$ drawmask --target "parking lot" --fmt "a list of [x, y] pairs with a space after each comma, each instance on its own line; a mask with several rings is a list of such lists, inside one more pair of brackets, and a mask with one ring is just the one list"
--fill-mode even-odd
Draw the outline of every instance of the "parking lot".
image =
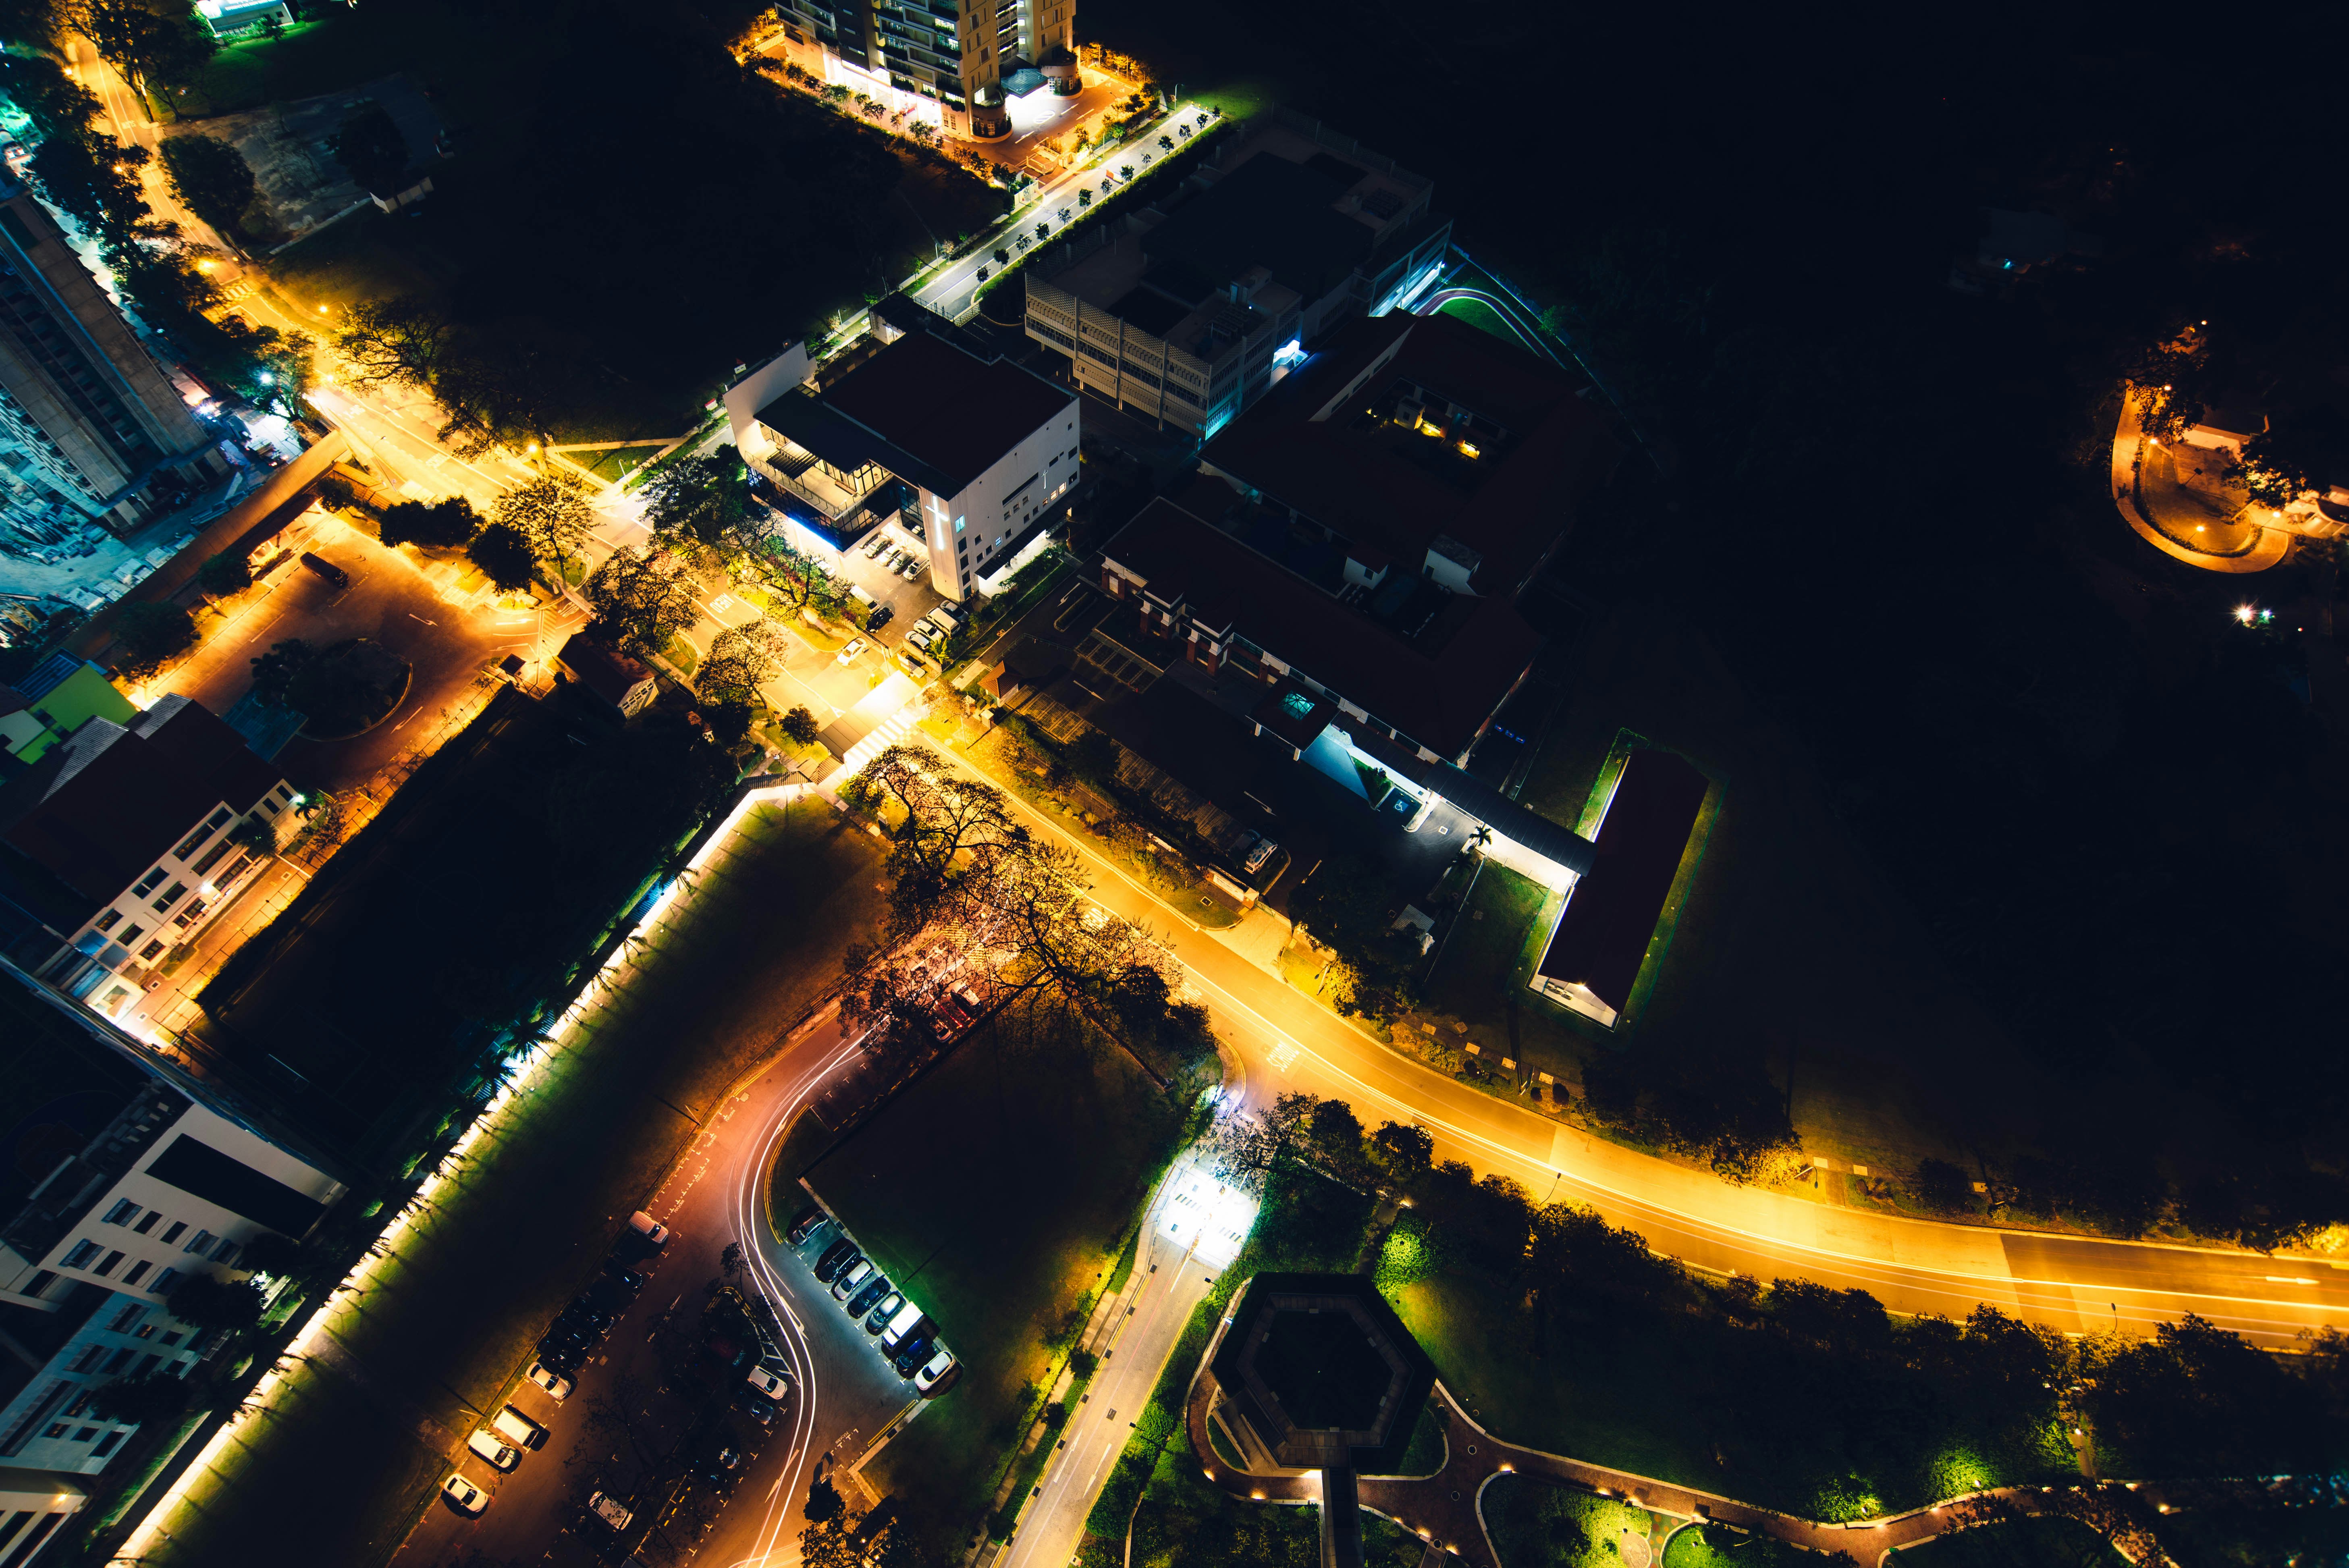
[[[894, 648], [901, 645], [907, 631], [944, 600], [932, 585], [926, 543], [892, 520], [843, 555], [843, 575], [893, 613], [875, 634], [887, 646]], [[901, 570], [892, 570], [892, 549], [913, 560], [919, 574], [909, 582]], [[876, 539], [886, 542], [878, 559], [867, 553]]]

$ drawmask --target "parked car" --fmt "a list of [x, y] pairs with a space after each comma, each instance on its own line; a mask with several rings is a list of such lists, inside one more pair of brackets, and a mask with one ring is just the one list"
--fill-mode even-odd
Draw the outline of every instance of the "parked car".
[[836, 1300], [845, 1300], [853, 1293], [860, 1289], [878, 1270], [870, 1259], [860, 1257], [855, 1263], [841, 1272], [832, 1284], [832, 1292]]
[[775, 1419], [776, 1404], [756, 1389], [745, 1387], [737, 1397], [736, 1405], [748, 1416], [762, 1427], [771, 1427]]
[[629, 1222], [632, 1229], [655, 1246], [664, 1245], [671, 1235], [667, 1227], [653, 1219], [649, 1213], [639, 1211], [631, 1214]]
[[876, 1273], [864, 1284], [846, 1299], [846, 1312], [852, 1318], [863, 1318], [891, 1287], [888, 1278]]
[[940, 1348], [915, 1375], [914, 1380], [918, 1390], [925, 1395], [931, 1394], [957, 1364], [949, 1351]]
[[301, 565], [340, 589], [348, 588], [351, 580], [348, 573], [342, 568], [312, 553], [305, 552], [300, 558]]
[[885, 534], [876, 530], [873, 537], [863, 548], [863, 554], [869, 559], [877, 559], [885, 551], [890, 548], [890, 542]]
[[593, 1284], [580, 1300], [615, 1320], [623, 1315], [633, 1303], [635, 1293], [626, 1288], [620, 1282], [605, 1276]]
[[486, 1509], [490, 1494], [459, 1473], [452, 1473], [443, 1482], [441, 1492], [451, 1507], [469, 1516], [478, 1516]]
[[819, 1257], [813, 1271], [817, 1283], [829, 1284], [844, 1269], [862, 1258], [862, 1254], [852, 1243], [843, 1238], [836, 1242]]
[[866, 630], [876, 631], [894, 619], [895, 611], [892, 605], [883, 604], [875, 608], [866, 620]]
[[588, 1296], [582, 1296], [572, 1303], [558, 1318], [557, 1322], [575, 1325], [598, 1340], [607, 1335], [616, 1320], [616, 1314], [596, 1304]]
[[846, 665], [866, 650], [868, 644], [864, 637], [854, 637], [843, 647], [836, 658], [836, 665]]
[[926, 1326], [904, 1340], [891, 1357], [892, 1364], [902, 1378], [910, 1379], [929, 1358], [935, 1348], [935, 1333]]
[[591, 1511], [616, 1532], [626, 1530], [634, 1518], [632, 1511], [601, 1490], [592, 1492], [587, 1504]]
[[926, 672], [920, 655], [912, 650], [901, 648], [896, 655], [896, 662], [907, 675], [917, 679], [923, 678]]
[[928, 562], [909, 557], [907, 562], [900, 571], [900, 575], [909, 582], [917, 582], [929, 572]]
[[586, 1346], [568, 1338], [551, 1335], [542, 1339], [537, 1347], [537, 1358], [540, 1365], [564, 1375], [575, 1374], [585, 1363]]
[[492, 1428], [501, 1437], [526, 1450], [535, 1450], [543, 1447], [549, 1437], [548, 1429], [532, 1418], [509, 1403], [493, 1419]]
[[879, 1335], [904, 1306], [905, 1299], [902, 1293], [893, 1290], [874, 1305], [865, 1319], [865, 1330], [868, 1335]]
[[516, 1467], [522, 1456], [521, 1451], [487, 1429], [480, 1429], [467, 1439], [467, 1448], [501, 1471], [511, 1471]]
[[918, 1307], [909, 1301], [901, 1306], [881, 1333], [880, 1343], [885, 1355], [893, 1357], [898, 1348], [910, 1337], [927, 1332], [932, 1327]]
[[1252, 874], [1261, 869], [1278, 850], [1278, 842], [1261, 834], [1251, 831], [1243, 841], [1241, 866], [1244, 872]]
[[567, 1399], [575, 1386], [573, 1378], [559, 1373], [547, 1367], [543, 1359], [534, 1362], [526, 1375], [527, 1380], [540, 1387], [557, 1402]]
[[621, 1288], [632, 1298], [640, 1293], [648, 1281], [648, 1275], [622, 1265], [616, 1258], [606, 1262], [604, 1278]]
[[769, 1400], [781, 1401], [788, 1395], [789, 1384], [787, 1379], [763, 1366], [750, 1367], [744, 1381]]
[[927, 625], [917, 623], [905, 633], [905, 642], [916, 648], [926, 651], [934, 640], [934, 634]]
[[701, 1457], [696, 1468], [706, 1478], [723, 1485], [730, 1482], [739, 1470], [741, 1460], [740, 1450], [730, 1445], [721, 1445]]
[[820, 1207], [811, 1205], [793, 1218], [786, 1233], [787, 1243], [795, 1247], [802, 1244], [831, 1219]]
[[960, 629], [968, 619], [968, 613], [951, 604], [942, 603], [931, 611], [928, 618], [938, 624], [944, 632], [950, 634]]

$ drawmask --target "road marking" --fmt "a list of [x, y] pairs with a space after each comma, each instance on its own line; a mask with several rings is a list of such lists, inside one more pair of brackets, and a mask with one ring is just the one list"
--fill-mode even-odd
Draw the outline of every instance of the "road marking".
[[2313, 1279], [2290, 1276], [2265, 1276], [2265, 1283], [2315, 1286], [2319, 1282]]
[[1299, 1048], [1295, 1044], [1285, 1041], [1269, 1055], [1269, 1064], [1276, 1071], [1286, 1072], [1300, 1053]]

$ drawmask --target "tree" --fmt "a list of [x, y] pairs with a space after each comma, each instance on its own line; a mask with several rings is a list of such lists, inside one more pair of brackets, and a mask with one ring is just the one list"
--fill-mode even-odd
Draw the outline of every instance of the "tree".
[[406, 187], [410, 155], [404, 136], [381, 105], [371, 102], [347, 114], [339, 129], [326, 139], [326, 149], [359, 185], [378, 198], [390, 199]]
[[468, 559], [500, 592], [518, 592], [530, 586], [535, 563], [533, 552], [523, 534], [508, 523], [492, 522], [478, 531], [465, 547]]
[[311, 793], [302, 810], [305, 821], [295, 841], [296, 847], [305, 847], [316, 844], [333, 845], [340, 842], [347, 830], [351, 803], [350, 791], [316, 790]]
[[1157, 142], [1162, 150], [1172, 152], [1175, 146], [1175, 142], [1171, 135], [1163, 134], [1157, 138]]
[[216, 597], [223, 597], [242, 591], [251, 585], [252, 579], [246, 557], [220, 552], [209, 557], [197, 571], [197, 582], [204, 592]]
[[53, 0], [5, 0], [0, 5], [0, 41], [41, 47], [53, 41], [62, 26], [60, 8]]
[[1037, 242], [1041, 243], [1046, 242], [1049, 238], [1050, 231], [1049, 223], [1045, 222], [1039, 222], [1034, 232], [1034, 237]]
[[1920, 1161], [1912, 1174], [1909, 1186], [1920, 1202], [1934, 1212], [1946, 1214], [1962, 1212], [1971, 1206], [1971, 1182], [1961, 1168], [1939, 1159], [1929, 1158]]
[[305, 640], [296, 638], [278, 641], [264, 655], [250, 658], [254, 693], [270, 706], [285, 707], [294, 677], [313, 660], [315, 651]]
[[256, 197], [254, 174], [233, 145], [209, 135], [198, 133], [165, 138], [158, 148], [170, 188], [176, 198], [193, 213], [225, 237], [241, 235], [241, 217]]
[[492, 520], [518, 533], [536, 559], [556, 565], [560, 581], [568, 583], [570, 565], [590, 537], [592, 512], [580, 482], [567, 476], [556, 475], [539, 478], [502, 494], [492, 504]]
[[1260, 1111], [1231, 1110], [1219, 1119], [1210, 1134], [1211, 1167], [1217, 1178], [1250, 1193], [1261, 1193], [1269, 1176], [1302, 1140], [1313, 1112], [1321, 1102], [1317, 1096], [1300, 1092], [1278, 1094], [1272, 1105]]
[[255, 815], [245, 817], [230, 829], [226, 836], [229, 842], [263, 857], [274, 855], [278, 848], [274, 824], [263, 816]]
[[307, 1261], [307, 1254], [301, 1243], [289, 1237], [274, 1233], [264, 1232], [245, 1244], [239, 1257], [239, 1265], [253, 1272], [281, 1278], [291, 1276]]
[[820, 732], [818, 722], [809, 709], [802, 705], [790, 709], [781, 717], [780, 723], [783, 735], [803, 747], [815, 744]]
[[334, 346], [350, 380], [367, 386], [392, 383], [429, 391], [452, 350], [454, 332], [450, 323], [435, 310], [411, 296], [363, 302], [347, 306]]
[[[315, 379], [315, 341], [306, 335], [266, 326], [253, 329], [242, 341], [240, 363], [229, 377], [240, 392], [255, 404], [289, 417], [298, 413], [300, 403]], [[326, 480], [320, 480], [322, 500]]]
[[387, 547], [410, 542], [430, 547], [453, 548], [468, 543], [482, 525], [482, 519], [464, 496], [450, 496], [436, 502], [401, 501], [384, 511], [379, 525], [380, 540]]
[[144, 148], [119, 143], [108, 137], [89, 132], [66, 132], [45, 139], [34, 153], [30, 170], [43, 194], [103, 245], [115, 248], [129, 247], [135, 236], [152, 224], [152, 213], [140, 192], [137, 171], [150, 157]]
[[171, 1317], [192, 1327], [238, 1330], [257, 1323], [264, 1305], [260, 1293], [250, 1282], [223, 1282], [206, 1273], [192, 1274], [174, 1285], [165, 1303]]
[[1423, 1178], [1433, 1167], [1433, 1140], [1431, 1133], [1422, 1126], [1385, 1121], [1368, 1138], [1367, 1156], [1397, 1185], [1408, 1189]]
[[142, 1375], [114, 1379], [93, 1389], [88, 1409], [102, 1419], [142, 1425], [178, 1414], [189, 1404], [191, 1390], [182, 1377], [161, 1368]]
[[166, 660], [192, 645], [198, 639], [193, 619], [186, 609], [171, 603], [140, 602], [124, 607], [116, 624], [117, 666], [135, 679], [153, 674]]
[[721, 1273], [730, 1279], [739, 1275], [743, 1265], [743, 1254], [740, 1243], [730, 1243], [722, 1249], [719, 1263]]
[[581, 590], [594, 612], [590, 631], [603, 641], [648, 657], [660, 655], [674, 637], [694, 624], [700, 614], [692, 579], [684, 563], [659, 549], [643, 552], [626, 548], [614, 552], [584, 583]]
[[714, 702], [747, 705], [758, 698], [758, 688], [778, 671], [785, 634], [781, 627], [762, 616], [719, 633], [695, 673], [694, 684], [697, 693]]
[[219, 46], [196, 20], [187, 0], [76, 0], [68, 17], [137, 93], [148, 94], [154, 77], [186, 77], [208, 60]]
[[729, 446], [711, 454], [679, 460], [655, 473], [642, 488], [647, 524], [657, 537], [688, 539], [705, 546], [717, 546], [737, 536], [750, 509], [748, 470], [736, 449]]

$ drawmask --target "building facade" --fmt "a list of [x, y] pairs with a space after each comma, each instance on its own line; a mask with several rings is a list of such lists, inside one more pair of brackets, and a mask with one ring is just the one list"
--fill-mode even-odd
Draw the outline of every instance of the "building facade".
[[1433, 182], [1301, 116], [1284, 110], [1198, 171], [1163, 213], [1120, 219], [1030, 264], [1027, 273], [1025, 327], [1029, 337], [1069, 357], [1079, 384], [1135, 413], [1211, 436], [1300, 364], [1306, 348], [1353, 316], [1382, 315], [1434, 274], [1448, 247], [1452, 222], [1433, 209]]
[[1080, 89], [1073, 47], [1073, 0], [782, 0], [780, 8], [793, 62], [826, 82], [874, 97], [895, 110], [906, 110], [952, 134], [977, 139], [999, 139], [1012, 133], [1009, 100], [1042, 89], [1068, 95]]
[[[131, 1086], [109, 1095], [80, 1089], [22, 1108], [24, 1119], [12, 1131], [23, 1182], [0, 1222], [0, 1316], [11, 1354], [0, 1362], [0, 1494], [42, 1491], [69, 1501], [55, 1478], [93, 1475], [108, 1468], [138, 1424], [98, 1416], [92, 1405], [104, 1384], [120, 1377], [187, 1375], [212, 1345], [212, 1333], [172, 1317], [168, 1300], [176, 1285], [199, 1274], [222, 1280], [242, 1277], [241, 1255], [262, 1234], [303, 1240], [346, 1190], [337, 1179], [232, 1118], [135, 1067], [120, 1074]], [[47, 1169], [36, 1179], [22, 1171], [23, 1156], [36, 1151]]]
[[47, 211], [21, 185], [0, 181], [0, 522], [26, 542], [56, 542], [85, 519], [125, 537], [202, 485], [230, 471], [228, 460], [74, 251]]
[[982, 352], [941, 321], [937, 330], [910, 330], [820, 389], [795, 382], [737, 423], [739, 449], [759, 481], [760, 498], [822, 545], [838, 552], [890, 523], [923, 544], [936, 592], [955, 602], [983, 593], [1060, 512], [1079, 474], [1080, 416], [1076, 395], [1009, 361]]
[[243, 822], [262, 823], [272, 844], [291, 836], [303, 799], [273, 764], [263, 761], [226, 723], [185, 696], [171, 694], [126, 725], [94, 717], [0, 789], [0, 841], [46, 870], [74, 901], [79, 918], [67, 940], [36, 972], [37, 977], [111, 1016], [143, 986], [152, 968], [186, 945], [245, 892], [267, 855], [236, 830]]

